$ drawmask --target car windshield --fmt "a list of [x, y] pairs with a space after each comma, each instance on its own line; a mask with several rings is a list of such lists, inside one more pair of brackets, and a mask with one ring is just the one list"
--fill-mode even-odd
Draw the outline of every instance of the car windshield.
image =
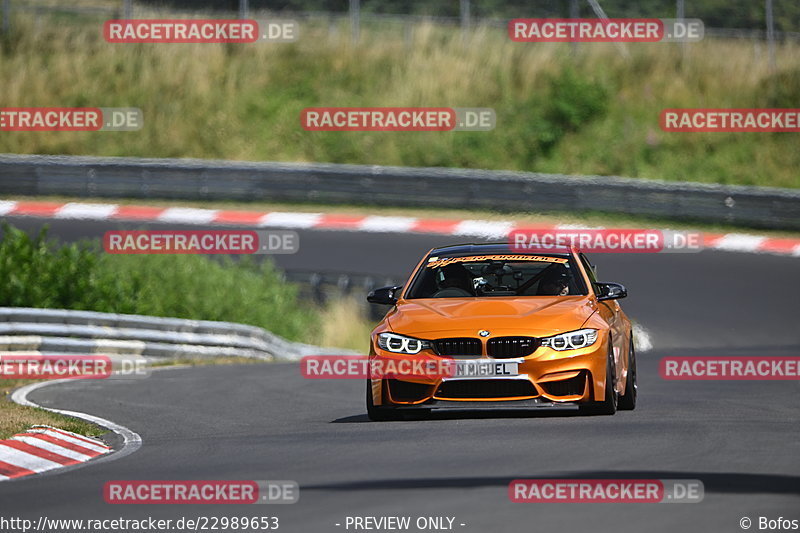
[[498, 256], [439, 257], [432, 255], [418, 273], [405, 297], [409, 299], [422, 298], [438, 298], [520, 296], [527, 297], [585, 295], [586, 289], [571, 259], [563, 257], [512, 255]]

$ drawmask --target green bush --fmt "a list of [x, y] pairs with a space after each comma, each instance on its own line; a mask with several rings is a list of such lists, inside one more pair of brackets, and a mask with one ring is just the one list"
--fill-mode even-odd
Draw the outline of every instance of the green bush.
[[762, 107], [775, 108], [795, 108], [800, 100], [800, 69], [796, 68], [779, 72], [769, 76], [761, 82], [759, 103]]
[[544, 104], [543, 119], [539, 142], [545, 154], [557, 144], [567, 133], [577, 131], [582, 126], [601, 116], [607, 111], [608, 94], [604, 87], [600, 84], [578, 75], [571, 69], [567, 68], [563, 70], [555, 77], [550, 80], [549, 95]]
[[0, 306], [74, 309], [244, 323], [262, 327], [292, 340], [310, 340], [309, 335], [318, 319], [315, 311], [304, 307], [298, 300], [296, 286], [284, 282], [270, 261], [257, 263], [247, 258], [237, 262], [228, 258], [218, 261], [197, 255], [106, 255], [94, 241], [60, 246], [47, 238], [46, 228], [33, 238], [23, 231], [4, 223], [0, 255]]

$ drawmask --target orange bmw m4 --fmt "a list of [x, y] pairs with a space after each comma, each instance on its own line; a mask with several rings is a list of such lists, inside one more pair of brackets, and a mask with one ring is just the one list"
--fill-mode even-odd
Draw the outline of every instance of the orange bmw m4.
[[409, 361], [447, 361], [453, 371], [438, 375], [419, 373], [397, 374], [371, 373], [367, 381], [366, 402], [368, 414], [371, 420], [393, 420], [413, 412], [426, 414], [435, 409], [492, 409], [558, 407], [571, 406], [589, 414], [613, 414], [619, 409], [632, 410], [636, 404], [636, 365], [631, 324], [618, 302], [628, 294], [621, 284], [596, 281], [594, 268], [583, 254], [573, 248], [544, 253], [519, 253], [506, 244], [468, 244], [433, 249], [422, 259], [404, 287], [386, 287], [370, 292], [368, 302], [393, 306], [371, 334], [370, 369]]

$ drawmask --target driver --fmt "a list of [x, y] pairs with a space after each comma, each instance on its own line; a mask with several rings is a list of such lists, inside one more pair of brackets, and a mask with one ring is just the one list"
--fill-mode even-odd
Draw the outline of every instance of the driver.
[[471, 294], [474, 294], [472, 280], [472, 276], [468, 270], [462, 265], [458, 263], [451, 263], [441, 268], [439, 273], [437, 285], [439, 289], [454, 288], [461, 289]]
[[557, 296], [565, 296], [569, 294], [569, 275], [565, 268], [562, 266], [559, 268], [554, 268], [540, 281], [539, 288], [537, 292], [538, 295]]

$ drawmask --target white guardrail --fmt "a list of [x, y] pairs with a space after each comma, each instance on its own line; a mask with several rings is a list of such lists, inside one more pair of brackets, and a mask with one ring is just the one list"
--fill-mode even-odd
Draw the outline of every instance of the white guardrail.
[[0, 352], [33, 352], [52, 354], [98, 354], [135, 356], [168, 360], [184, 358], [210, 358], [234, 356], [270, 360], [297, 360], [305, 355], [336, 354], [354, 354], [346, 350], [321, 347], [289, 341], [259, 327], [233, 323], [56, 309], [16, 308], [0, 307]]

